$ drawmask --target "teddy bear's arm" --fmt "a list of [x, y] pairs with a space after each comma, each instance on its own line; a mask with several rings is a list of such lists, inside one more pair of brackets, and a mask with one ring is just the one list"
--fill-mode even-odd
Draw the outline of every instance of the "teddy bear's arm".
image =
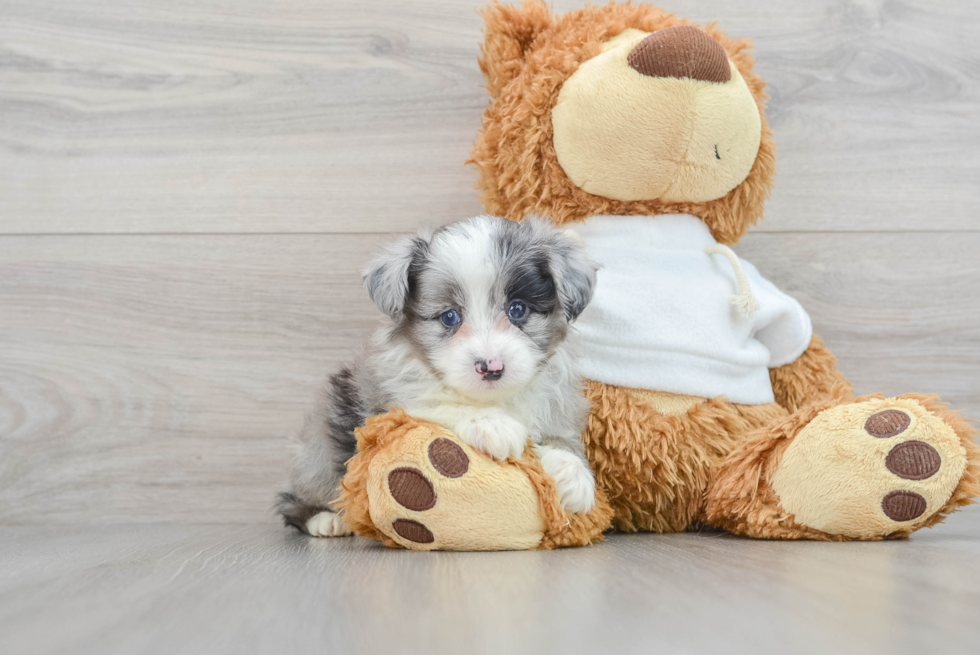
[[854, 393], [851, 385], [844, 376], [836, 367], [837, 359], [829, 350], [820, 337], [814, 334], [806, 351], [793, 362], [770, 370], [770, 377], [776, 402], [793, 413], [805, 405], [832, 398], [853, 397]]

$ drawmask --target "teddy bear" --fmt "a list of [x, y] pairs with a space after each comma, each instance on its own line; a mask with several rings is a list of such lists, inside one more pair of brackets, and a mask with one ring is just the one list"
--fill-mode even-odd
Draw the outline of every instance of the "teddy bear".
[[486, 211], [516, 221], [537, 214], [569, 229], [601, 266], [593, 302], [578, 319], [584, 392], [593, 405], [583, 440], [597, 483], [596, 507], [586, 514], [565, 514], [530, 445], [522, 458], [498, 462], [474, 451], [446, 430], [398, 411], [372, 418], [358, 432], [358, 454], [349, 462], [341, 503], [353, 532], [403, 548], [473, 550], [548, 548], [596, 543], [606, 531], [682, 532], [706, 525], [749, 537], [840, 541], [902, 538], [936, 523], [980, 493], [980, 453], [973, 428], [935, 395], [856, 396], [802, 306], [730, 249], [762, 216], [775, 174], [774, 140], [766, 121], [764, 81], [754, 72], [749, 40], [730, 38], [715, 25], [698, 26], [652, 5], [627, 3], [589, 6], [556, 17], [542, 1], [527, 0], [520, 6], [493, 3], [484, 9], [485, 37], [479, 62], [491, 98], [470, 159], [479, 171], [478, 187]]

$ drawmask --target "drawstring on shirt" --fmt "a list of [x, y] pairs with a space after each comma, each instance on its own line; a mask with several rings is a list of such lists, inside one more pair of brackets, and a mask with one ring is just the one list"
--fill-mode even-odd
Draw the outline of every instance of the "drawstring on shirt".
[[737, 283], [738, 293], [731, 297], [731, 302], [744, 317], [752, 317], [760, 308], [759, 303], [752, 293], [748, 278], [737, 255], [726, 245], [718, 244], [705, 248], [704, 252], [709, 255], [718, 254], [723, 255], [729, 262], [735, 274]]

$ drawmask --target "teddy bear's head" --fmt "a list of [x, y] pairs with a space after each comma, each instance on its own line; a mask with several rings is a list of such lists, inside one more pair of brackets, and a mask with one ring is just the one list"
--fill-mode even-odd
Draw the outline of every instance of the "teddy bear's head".
[[480, 172], [481, 199], [488, 211], [517, 220], [529, 213], [543, 214], [562, 224], [601, 214], [632, 215], [686, 212], [701, 217], [721, 243], [734, 243], [759, 219], [774, 176], [774, 146], [764, 113], [764, 81], [754, 73], [749, 40], [732, 40], [712, 24], [702, 29], [646, 3], [591, 6], [555, 17], [541, 1], [528, 0], [520, 7], [495, 3], [484, 9], [485, 37], [480, 64], [492, 99], [471, 157]]

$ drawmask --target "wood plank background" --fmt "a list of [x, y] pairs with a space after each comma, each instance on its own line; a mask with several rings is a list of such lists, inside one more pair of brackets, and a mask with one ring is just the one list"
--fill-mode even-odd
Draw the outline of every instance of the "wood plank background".
[[[271, 522], [270, 504], [290, 456], [290, 439], [323, 376], [353, 351], [378, 317], [359, 286], [358, 271], [389, 233], [479, 214], [472, 170], [464, 165], [486, 101], [476, 61], [481, 28], [477, 2], [260, 0], [0, 0], [0, 523]], [[698, 22], [717, 20], [734, 36], [754, 36], [759, 70], [770, 82], [770, 117], [778, 144], [780, 175], [764, 221], [738, 248], [774, 282], [800, 299], [860, 392], [933, 392], [980, 418], [980, 53], [973, 42], [980, 4], [967, 0], [938, 3], [824, 0], [780, 4], [756, 0], [675, 0], [670, 8]], [[558, 12], [582, 4], [561, 0]]]

